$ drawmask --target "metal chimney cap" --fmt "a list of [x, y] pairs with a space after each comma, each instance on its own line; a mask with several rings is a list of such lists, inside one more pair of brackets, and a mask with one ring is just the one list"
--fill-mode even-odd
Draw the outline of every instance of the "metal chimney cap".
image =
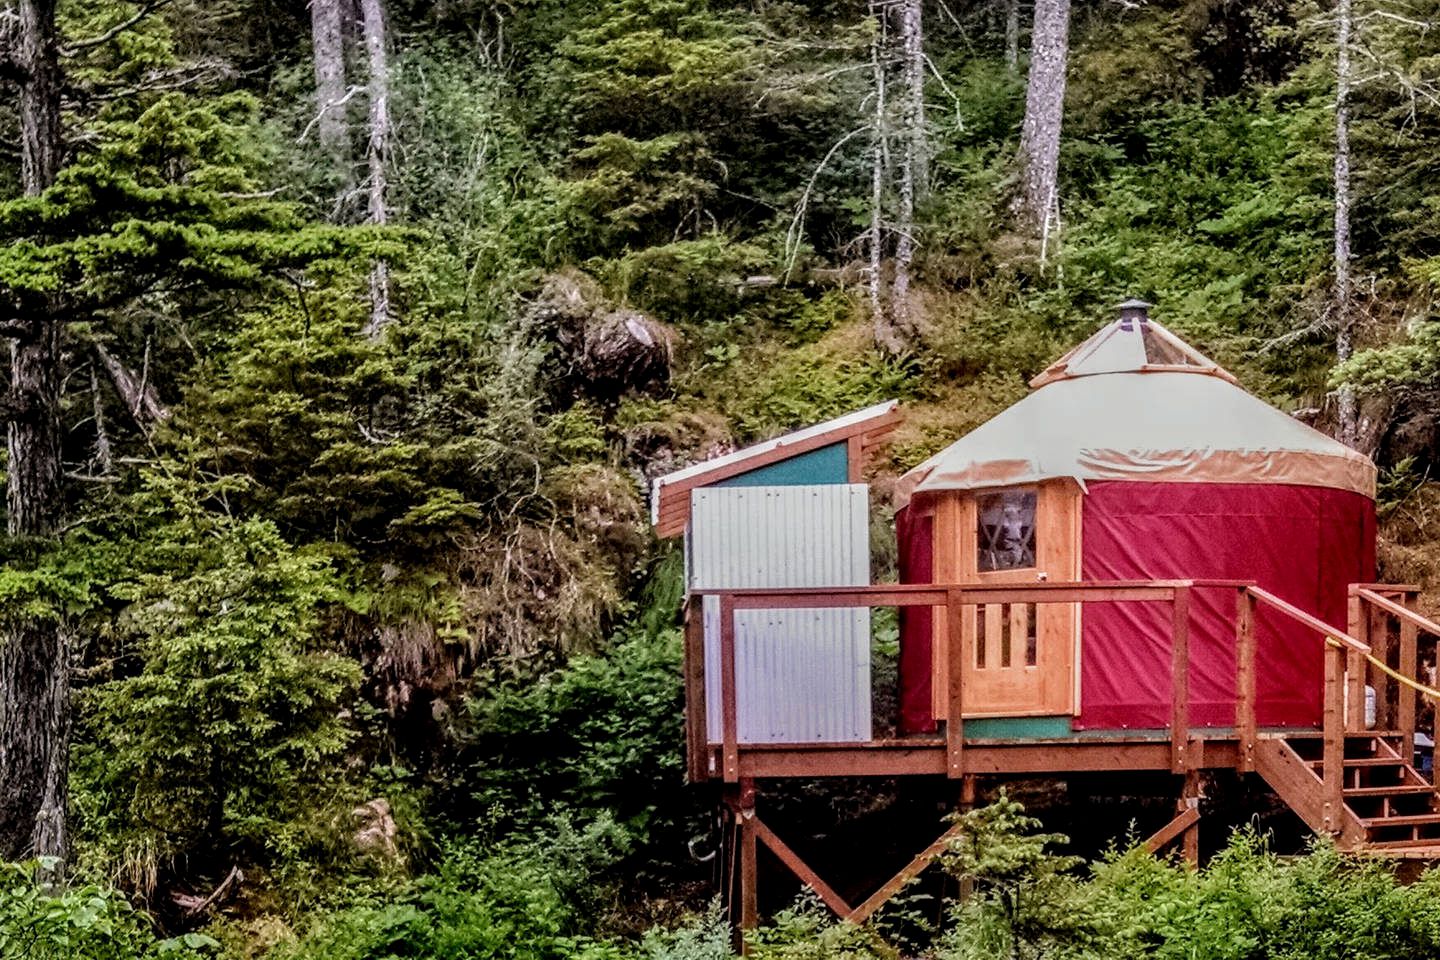
[[1152, 304], [1137, 298], [1130, 298], [1116, 305], [1121, 321], [1136, 320], [1143, 323], [1148, 322], [1148, 311]]

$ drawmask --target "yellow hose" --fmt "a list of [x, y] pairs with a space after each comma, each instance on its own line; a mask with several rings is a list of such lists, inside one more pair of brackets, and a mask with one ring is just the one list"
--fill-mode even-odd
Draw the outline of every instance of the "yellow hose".
[[1401, 674], [1374, 656], [1366, 655], [1366, 659], [1377, 668], [1400, 683], [1411, 688], [1435, 701], [1440, 704], [1440, 691]]
[[[1398, 682], [1440, 703], [1440, 691], [1411, 678], [1405, 676], [1371, 654], [1364, 654], [1365, 659], [1378, 669]], [[1341, 649], [1351, 649], [1347, 645], [1328, 635], [1325, 639], [1326, 643]]]

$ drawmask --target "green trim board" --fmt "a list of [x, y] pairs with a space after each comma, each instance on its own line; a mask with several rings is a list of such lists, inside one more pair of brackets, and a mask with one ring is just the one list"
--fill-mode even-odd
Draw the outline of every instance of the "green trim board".
[[[999, 717], [969, 718], [964, 721], [965, 740], [1109, 740], [1167, 740], [1170, 736], [1168, 728], [1145, 729], [1139, 728], [1094, 729], [1074, 730], [1070, 716], [1044, 716], [1040, 717]], [[1265, 727], [1260, 732], [1285, 734], [1291, 736], [1313, 734], [1320, 735], [1318, 729], [1302, 727]], [[1234, 727], [1196, 727], [1191, 731], [1219, 738], [1234, 737]]]
[[1071, 716], [1041, 716], [1037, 717], [989, 717], [965, 719], [963, 725], [965, 740], [978, 739], [1021, 740], [1067, 738], [1073, 736]]
[[767, 465], [712, 484], [717, 487], [758, 486], [792, 486], [818, 484], [844, 484], [849, 482], [847, 443], [832, 444]]

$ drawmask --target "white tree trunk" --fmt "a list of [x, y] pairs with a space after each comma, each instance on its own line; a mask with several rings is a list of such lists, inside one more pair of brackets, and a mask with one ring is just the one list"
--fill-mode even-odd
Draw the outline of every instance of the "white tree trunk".
[[915, 207], [917, 196], [923, 194], [928, 176], [928, 150], [924, 102], [925, 63], [923, 45], [922, 0], [900, 0], [896, 8], [902, 51], [903, 90], [900, 102], [901, 111], [902, 145], [895, 227], [896, 233], [896, 252], [891, 297], [895, 328], [901, 337], [915, 333], [916, 321], [911, 303], [910, 282], [916, 246]]
[[871, 47], [873, 113], [871, 136], [871, 220], [867, 240], [869, 258], [867, 284], [874, 340], [877, 346], [890, 353], [898, 353], [901, 348], [893, 326], [884, 291], [883, 265], [884, 223], [884, 191], [888, 165], [887, 80], [888, 32], [883, 0], [871, 0], [869, 7], [875, 33]]
[[314, 70], [316, 89], [316, 113], [314, 125], [320, 143], [331, 161], [344, 168], [347, 180], [350, 149], [344, 103], [347, 93], [341, 0], [310, 0]]
[[1018, 72], [1019, 45], [1020, 25], [1019, 0], [1003, 0], [1005, 7], [1005, 57], [1007, 68], [1011, 74]]
[[[1352, 0], [1336, 0], [1336, 40], [1337, 48], [1336, 71], [1334, 179], [1334, 273], [1333, 308], [1336, 328], [1336, 358], [1342, 362], [1351, 357], [1354, 347], [1353, 293], [1351, 275], [1351, 184], [1349, 128], [1349, 102], [1351, 79], [1350, 52], [1352, 21]], [[1340, 441], [1353, 446], [1358, 442], [1358, 405], [1353, 387], [1341, 387], [1338, 399], [1337, 430]]]
[[1036, 0], [1027, 86], [1026, 107], [1019, 150], [1020, 190], [1016, 206], [1018, 226], [1037, 237], [1048, 235], [1049, 227], [1058, 217], [1057, 184], [1060, 137], [1062, 127], [1068, 53], [1069, 0]]
[[[369, 73], [368, 89], [369, 107], [367, 156], [368, 182], [367, 223], [382, 226], [388, 223], [387, 199], [388, 187], [387, 171], [390, 153], [391, 125], [389, 107], [390, 86], [387, 51], [387, 30], [383, 0], [360, 0], [364, 42]], [[370, 278], [371, 316], [367, 329], [369, 336], [378, 336], [391, 321], [388, 263], [383, 259], [375, 261]]]

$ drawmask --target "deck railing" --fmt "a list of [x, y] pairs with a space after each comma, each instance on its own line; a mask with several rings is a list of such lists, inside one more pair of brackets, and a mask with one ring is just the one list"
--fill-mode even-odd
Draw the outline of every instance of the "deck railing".
[[697, 591], [691, 597], [686, 629], [687, 736], [692, 780], [710, 779], [711, 746], [707, 732], [703, 600], [707, 595], [718, 599], [721, 720], [720, 778], [728, 782], [739, 781], [741, 768], [737, 708], [735, 615], [737, 611], [892, 607], [897, 608], [926, 607], [942, 609], [944, 630], [937, 633], [947, 649], [945, 688], [948, 718], [945, 729], [946, 774], [954, 779], [964, 775], [963, 687], [964, 683], [963, 626], [966, 609], [993, 604], [1079, 604], [1101, 602], [1169, 602], [1172, 675], [1170, 765], [1174, 773], [1189, 770], [1190, 706], [1189, 671], [1190, 600], [1193, 587], [1242, 587], [1237, 581], [1156, 580], [1095, 582], [1042, 582], [1031, 584], [878, 585], [846, 587], [742, 589]]
[[[1014, 584], [879, 585], [842, 587], [706, 590], [693, 593], [687, 615], [685, 657], [687, 747], [691, 780], [712, 779], [711, 760], [715, 746], [708, 736], [703, 601], [709, 595], [718, 600], [721, 730], [718, 773], [725, 782], [737, 782], [741, 775], [737, 683], [735, 614], [739, 611], [860, 608], [940, 608], [943, 628], [934, 634], [946, 648], [945, 700], [948, 706], [943, 743], [947, 776], [965, 776], [963, 619], [973, 608], [994, 604], [1069, 604], [1164, 601], [1170, 605], [1171, 698], [1169, 766], [1175, 774], [1190, 770], [1190, 611], [1192, 590], [1202, 587], [1236, 590], [1234, 738], [1237, 742], [1236, 767], [1243, 772], [1253, 771], [1258, 733], [1256, 611], [1259, 606], [1318, 635], [1324, 645], [1322, 777], [1327, 826], [1338, 831], [1343, 809], [1345, 735], [1366, 731], [1367, 685], [1373, 691], [1376, 707], [1375, 727], [1401, 740], [1403, 757], [1412, 757], [1421, 697], [1440, 700], [1418, 676], [1420, 636], [1433, 645], [1440, 636], [1440, 625], [1421, 616], [1415, 609], [1418, 587], [1361, 583], [1350, 587], [1348, 629], [1341, 630], [1250, 582], [1216, 579]], [[1433, 706], [1429, 728], [1435, 731]]]

